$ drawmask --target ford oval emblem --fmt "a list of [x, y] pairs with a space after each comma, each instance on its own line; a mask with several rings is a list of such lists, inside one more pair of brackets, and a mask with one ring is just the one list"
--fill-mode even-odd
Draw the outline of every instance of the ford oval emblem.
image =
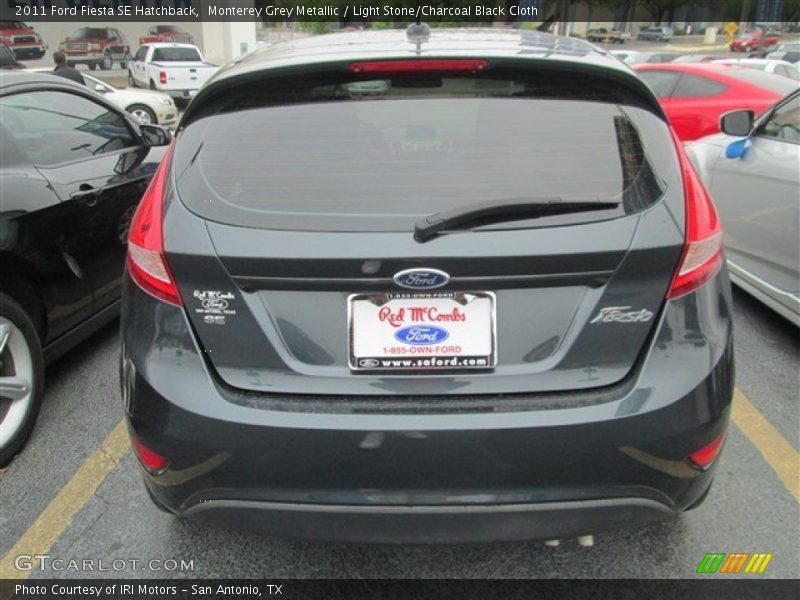
[[429, 345], [438, 344], [444, 341], [449, 337], [449, 333], [445, 329], [434, 326], [414, 325], [402, 328], [395, 332], [394, 337], [400, 342], [407, 344], [416, 346], [421, 345]]
[[402, 287], [410, 289], [430, 289], [442, 287], [448, 283], [450, 276], [445, 272], [434, 269], [408, 269], [395, 274], [393, 279], [396, 284]]

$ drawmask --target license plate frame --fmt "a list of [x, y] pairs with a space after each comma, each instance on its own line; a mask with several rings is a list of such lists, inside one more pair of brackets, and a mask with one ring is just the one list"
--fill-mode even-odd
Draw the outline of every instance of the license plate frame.
[[[497, 366], [496, 295], [489, 291], [449, 292], [425, 292], [353, 293], [347, 297], [347, 327], [348, 365], [352, 373], [367, 373], [426, 374], [446, 372], [487, 371], [493, 370]], [[356, 342], [356, 336], [361, 334], [362, 327], [357, 327], [356, 312], [363, 313], [357, 303], [366, 301], [379, 308], [389, 307], [390, 311], [393, 302], [408, 310], [406, 316], [412, 316], [408, 303], [415, 302], [430, 306], [446, 302], [462, 310], [473, 302], [488, 304], [488, 308], [478, 308], [477, 304], [464, 314], [465, 319], [469, 319], [469, 313], [475, 311], [477, 321], [484, 320], [478, 333], [482, 339], [474, 344], [481, 347], [479, 354], [451, 353], [439, 353], [445, 348], [436, 343], [401, 342], [397, 348], [409, 347], [408, 353], [395, 355], [379, 352], [368, 355], [356, 354], [357, 346], [365, 345]], [[445, 329], [440, 325], [408, 318], [400, 327], [386, 323], [387, 329], [376, 335], [386, 338], [386, 331], [395, 332], [418, 325], [425, 329]], [[386, 361], [401, 363], [407, 361], [412, 364], [390, 366]], [[445, 322], [443, 326], [453, 328], [453, 322]], [[466, 336], [462, 330], [457, 337], [463, 340]], [[432, 348], [429, 350], [410, 350], [410, 348]], [[368, 323], [379, 329], [383, 324]], [[444, 341], [451, 335], [446, 329]]]

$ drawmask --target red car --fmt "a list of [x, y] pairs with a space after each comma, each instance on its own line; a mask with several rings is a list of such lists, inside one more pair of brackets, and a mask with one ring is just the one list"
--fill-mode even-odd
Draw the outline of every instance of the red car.
[[86, 64], [92, 71], [99, 67], [104, 70], [112, 69], [114, 61], [119, 61], [121, 69], [125, 68], [131, 57], [130, 48], [126, 39], [121, 30], [110, 27], [81, 27], [59, 44], [59, 50], [65, 51], [68, 61], [71, 65]]
[[688, 142], [720, 131], [719, 124], [720, 116], [732, 110], [751, 109], [757, 115], [796, 89], [797, 84], [793, 80], [768, 73], [735, 65], [684, 63], [642, 64], [633, 66], [639, 75], [657, 96], [672, 126], [680, 140]]
[[38, 59], [45, 55], [47, 47], [42, 38], [34, 29], [25, 23], [20, 21], [0, 21], [0, 41], [12, 51], [17, 59], [31, 58]]
[[194, 44], [194, 39], [192, 35], [179, 27], [174, 25], [155, 25], [150, 27], [146, 35], [139, 38], [139, 44], [144, 45], [152, 43], [159, 43], [163, 42], [170, 43], [183, 43]]
[[732, 52], [747, 52], [773, 45], [779, 41], [780, 36], [770, 33], [764, 33], [763, 41], [761, 38], [762, 34], [761, 30], [751, 30], [746, 32], [731, 42], [729, 47]]

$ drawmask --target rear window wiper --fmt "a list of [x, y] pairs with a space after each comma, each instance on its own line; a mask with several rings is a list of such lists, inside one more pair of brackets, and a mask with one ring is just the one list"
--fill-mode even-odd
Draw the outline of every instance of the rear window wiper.
[[415, 222], [414, 239], [420, 243], [426, 242], [446, 230], [462, 229], [501, 222], [531, 219], [555, 215], [616, 209], [621, 203], [617, 201], [565, 201], [559, 197], [549, 198], [509, 198], [489, 201], [457, 207], [444, 212], [438, 212]]

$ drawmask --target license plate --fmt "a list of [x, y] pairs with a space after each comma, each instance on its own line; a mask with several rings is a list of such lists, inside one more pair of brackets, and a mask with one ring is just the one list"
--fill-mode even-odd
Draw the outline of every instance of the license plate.
[[494, 368], [496, 362], [495, 296], [492, 292], [450, 293], [352, 294], [348, 299], [349, 367], [354, 371], [450, 371]]

